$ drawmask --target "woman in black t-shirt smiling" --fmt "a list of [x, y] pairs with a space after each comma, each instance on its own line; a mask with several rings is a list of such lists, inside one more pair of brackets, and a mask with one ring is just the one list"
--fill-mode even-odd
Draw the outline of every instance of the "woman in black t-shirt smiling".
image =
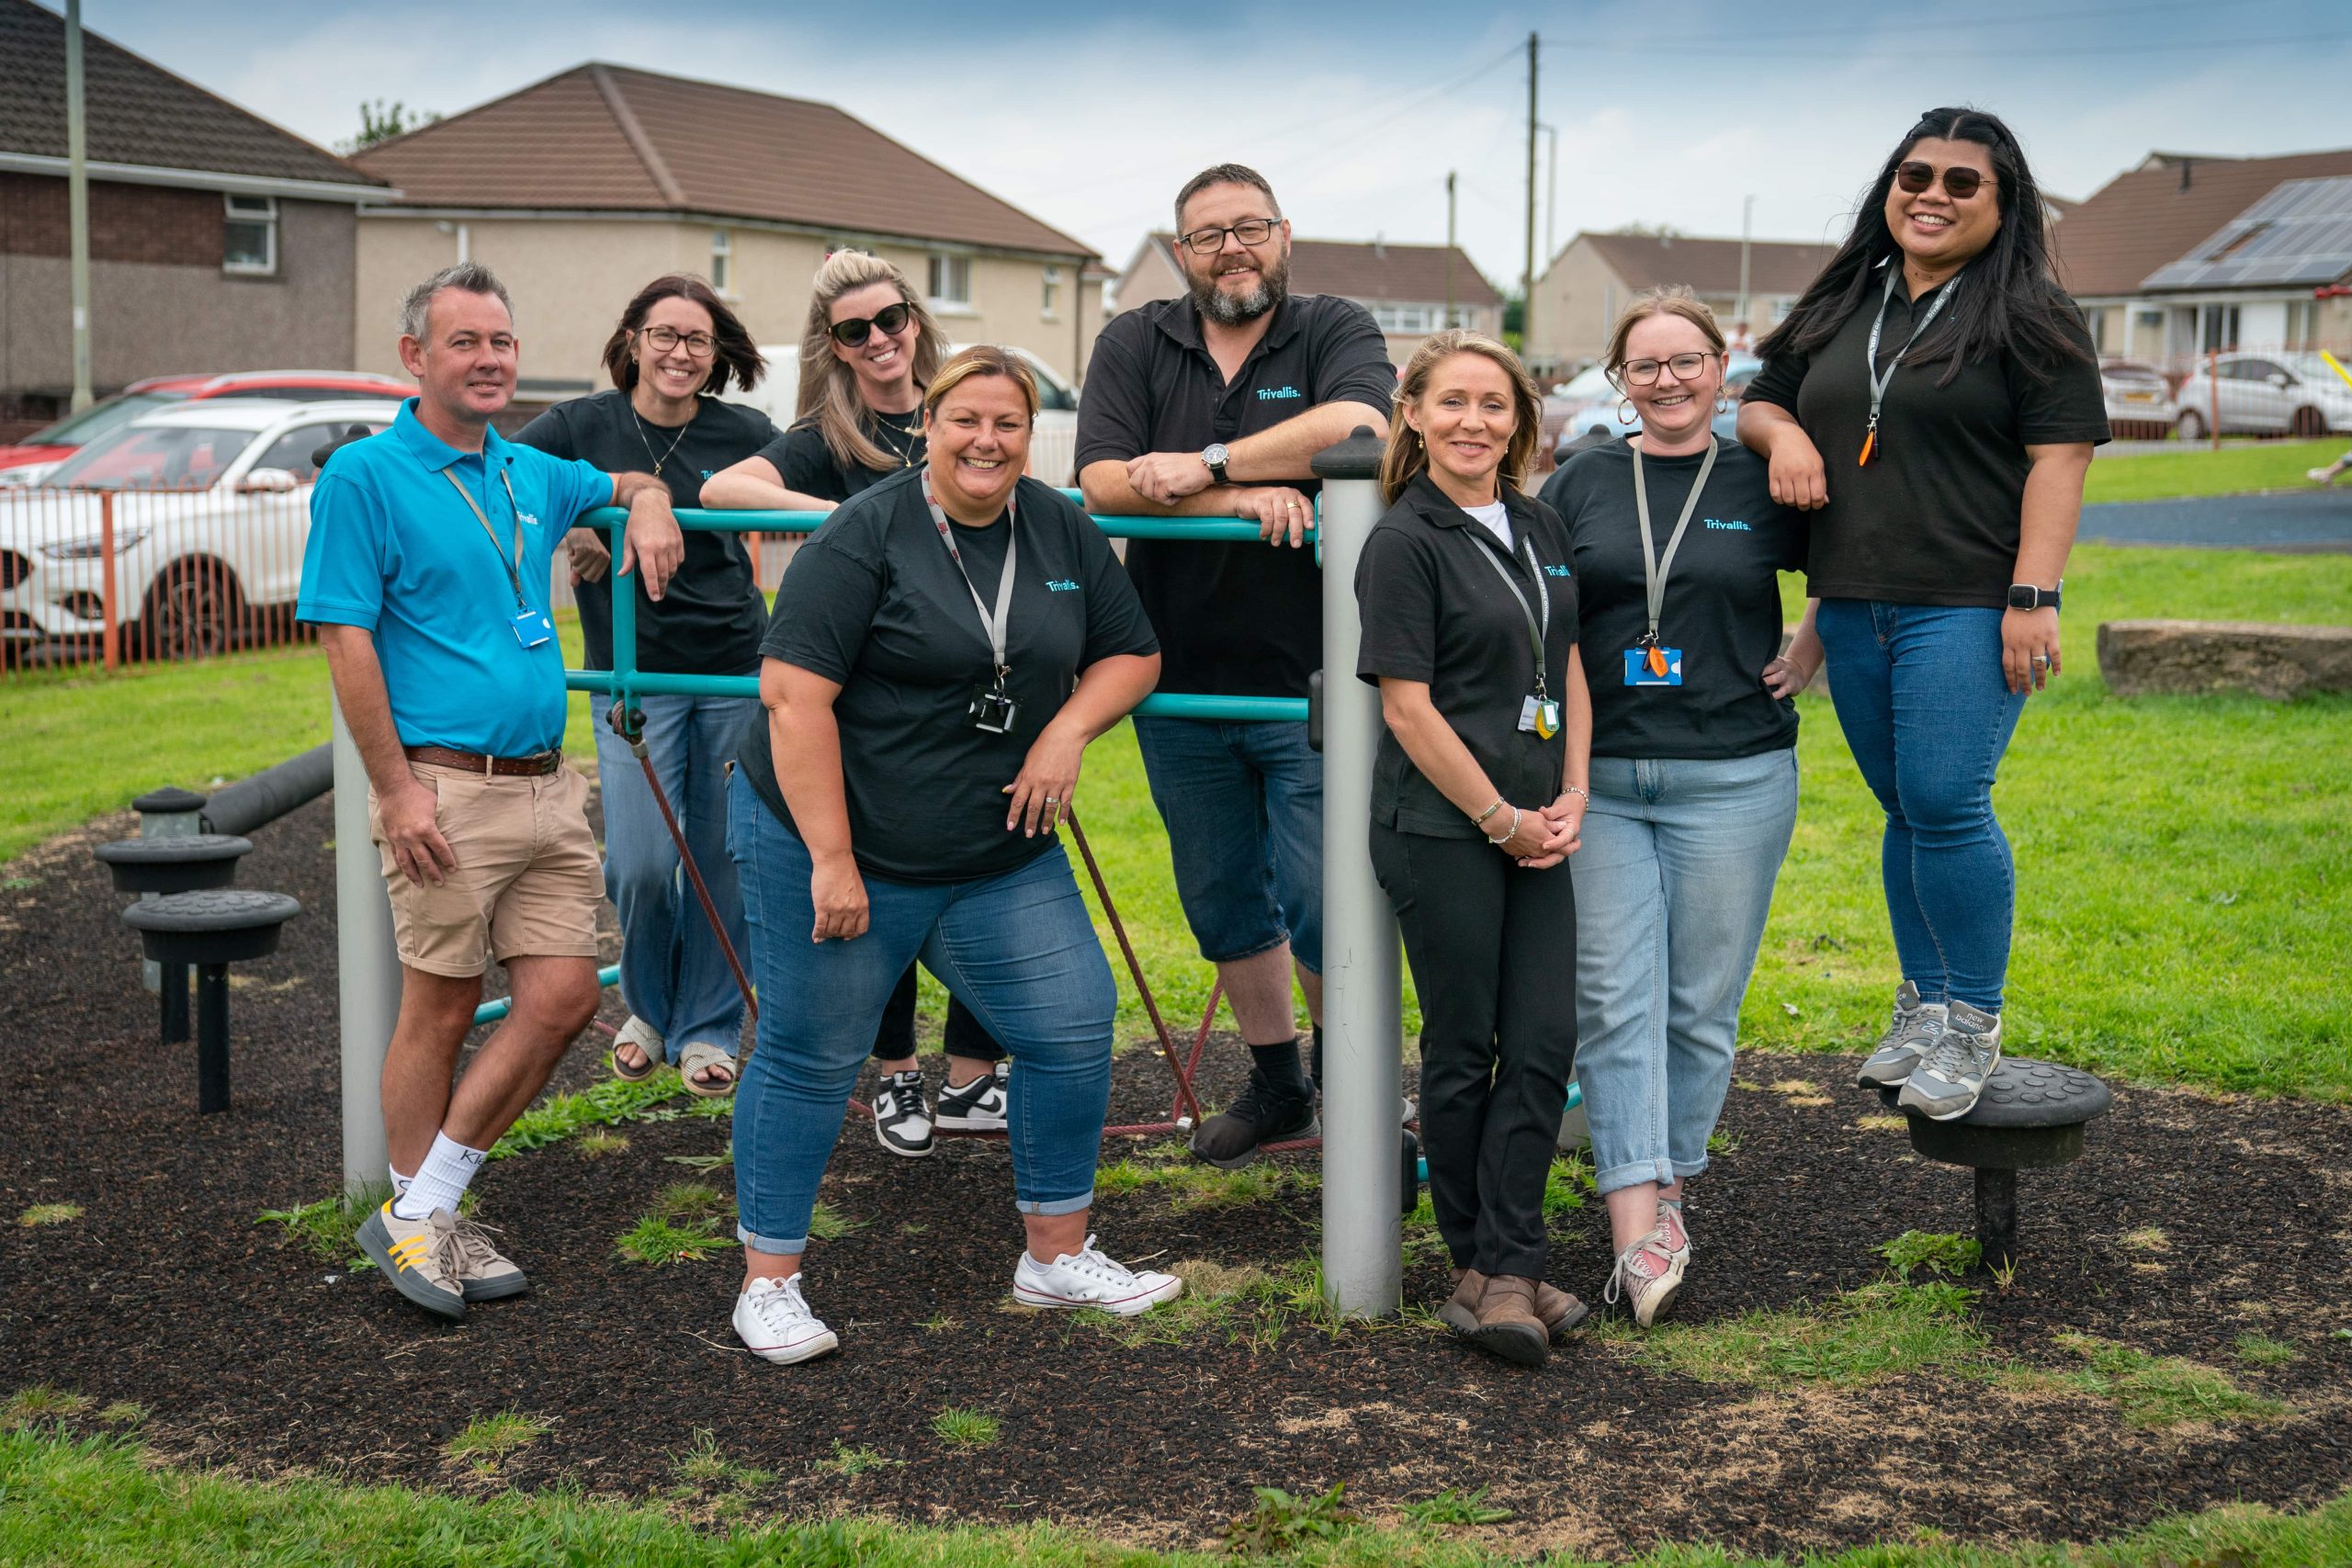
[[1028, 1238], [1012, 1289], [1023, 1304], [1139, 1314], [1182, 1290], [1171, 1275], [1131, 1272], [1096, 1249], [1087, 1226], [1108, 1092], [1115, 995], [1109, 969], [1055, 830], [1077, 783], [1084, 747], [1150, 692], [1160, 662], [1148, 618], [1102, 531], [1059, 492], [1022, 476], [1036, 400], [1029, 371], [1007, 350], [975, 346], [950, 359], [926, 391], [927, 465], [882, 481], [844, 506], [795, 555], [762, 645], [761, 689], [768, 722], [747, 732], [730, 790], [730, 844], [743, 879], [762, 1008], [733, 1124], [740, 1230], [748, 1266], [733, 1324], [747, 1345], [771, 1361], [796, 1362], [834, 1348], [836, 1339], [801, 1296], [799, 1270], [814, 1200], [860, 1066], [894, 986], [917, 956], [1009, 1046], [1008, 1120], [1015, 1192]]
[[1710, 429], [1724, 387], [1725, 341], [1710, 310], [1681, 287], [1638, 295], [1616, 322], [1604, 361], [1642, 420], [1638, 437], [1576, 454], [1542, 491], [1573, 536], [1582, 628], [1579, 644], [1593, 699], [1591, 804], [1577, 863], [1578, 1070], [1591, 1133], [1596, 1186], [1609, 1211], [1616, 1260], [1606, 1292], [1647, 1327], [1679, 1293], [1690, 1249], [1682, 1213], [1686, 1179], [1707, 1168], [1707, 1146], [1731, 1080], [1739, 1010], [1796, 812], [1795, 694], [1822, 662], [1809, 615], [1782, 658], [1778, 570], [1802, 568], [1806, 536], [1802, 515], [1770, 500], [1764, 461]]
[[[945, 354], [945, 337], [902, 271], [886, 259], [844, 249], [828, 257], [816, 275], [800, 352], [797, 415], [793, 424], [757, 452], [708, 478], [701, 491], [707, 507], [828, 512], [876, 482], [924, 462], [922, 399]], [[882, 1019], [872, 1051], [880, 1081], [871, 1101], [877, 1139], [887, 1151], [909, 1156], [926, 1156], [933, 1145], [933, 1130], [993, 1131], [1005, 1127], [1005, 1052], [963, 1005], [950, 996], [944, 1031], [948, 1074], [933, 1116], [914, 1051], [917, 975], [910, 964]]]
[[1372, 863], [1397, 917], [1421, 1006], [1422, 1123], [1436, 1222], [1456, 1270], [1456, 1291], [1440, 1314], [1477, 1348], [1524, 1365], [1543, 1362], [1550, 1342], [1584, 1317], [1583, 1303], [1543, 1282], [1547, 1252], [1542, 1200], [1577, 1041], [1574, 977], [1562, 967], [1576, 941], [1576, 903], [1565, 861], [1578, 846], [1591, 712], [1577, 653], [1580, 613], [1566, 534], [1556, 514], [1518, 490], [1540, 435], [1540, 397], [1519, 360], [1499, 342], [1451, 329], [1427, 340], [1405, 368], [1379, 480], [1390, 506], [1367, 538], [1353, 581], [1363, 625], [1358, 676], [1379, 686], [1385, 725], [1370, 798]]
[[2050, 276], [2045, 209], [2018, 143], [1999, 118], [1970, 108], [1934, 108], [1907, 131], [1868, 190], [1849, 237], [1760, 350], [1769, 364], [1748, 389], [1738, 421], [1741, 440], [1769, 459], [1773, 498], [1813, 512], [1807, 571], [1839, 722], [1864, 779], [1886, 812], [1883, 876], [1902, 975], [1891, 1024], [1860, 1074], [1863, 1085], [1899, 1086], [1905, 1109], [1941, 1121], [1967, 1115], [2000, 1060], [2003, 997], [2014, 916], [2016, 870], [1991, 804], [1991, 785], [2029, 694], [2060, 672], [2059, 592], [2094, 446], [2109, 437], [2094, 348], [2078, 312]]

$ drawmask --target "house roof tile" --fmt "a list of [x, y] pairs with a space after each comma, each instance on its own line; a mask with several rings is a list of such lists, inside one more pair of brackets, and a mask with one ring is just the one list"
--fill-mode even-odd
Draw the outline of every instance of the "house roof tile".
[[[1586, 232], [1572, 240], [1589, 244], [1628, 288], [1643, 288], [1680, 284], [1707, 296], [1733, 294], [1739, 288], [1741, 240]], [[1835, 254], [1835, 244], [1753, 240], [1749, 243], [1749, 293], [1764, 295], [1800, 295]]]
[[[1293, 239], [1290, 284], [1295, 292], [1335, 296], [1363, 301], [1443, 303], [1447, 296], [1447, 245]], [[1463, 249], [1452, 246], [1453, 295], [1455, 303], [1472, 308], [1501, 305], [1502, 298]], [[1131, 274], [1150, 250], [1172, 243], [1172, 233], [1155, 230], [1141, 243], [1127, 270]]]
[[2352, 148], [2265, 158], [2226, 158], [2158, 152], [2113, 180], [2072, 210], [2051, 231], [2057, 275], [2064, 287], [2078, 299], [2136, 295], [2149, 276], [2186, 254], [2286, 180], [2352, 175]]

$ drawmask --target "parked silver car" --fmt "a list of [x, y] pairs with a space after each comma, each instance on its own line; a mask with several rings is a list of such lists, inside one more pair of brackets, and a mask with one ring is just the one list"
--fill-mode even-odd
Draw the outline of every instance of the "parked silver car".
[[2183, 440], [2201, 440], [2212, 433], [2217, 414], [2219, 431], [2224, 434], [2284, 434], [2312, 438], [2352, 428], [2352, 390], [2313, 352], [2227, 353], [2216, 357], [2211, 378], [2201, 365], [2177, 389], [2175, 426]]
[[2153, 367], [2132, 361], [2114, 360], [2102, 364], [2100, 373], [2106, 414], [2113, 434], [2119, 438], [2160, 439], [2171, 431], [2178, 412], [2178, 405], [2170, 391], [2165, 375]]

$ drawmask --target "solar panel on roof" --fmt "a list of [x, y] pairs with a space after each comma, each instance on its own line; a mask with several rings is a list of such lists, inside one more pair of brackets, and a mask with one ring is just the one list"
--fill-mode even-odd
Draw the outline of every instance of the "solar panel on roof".
[[2282, 183], [2184, 255], [2152, 273], [2141, 286], [2150, 290], [2220, 287], [2312, 287], [2333, 283], [2352, 273], [2352, 175], [2290, 180]]

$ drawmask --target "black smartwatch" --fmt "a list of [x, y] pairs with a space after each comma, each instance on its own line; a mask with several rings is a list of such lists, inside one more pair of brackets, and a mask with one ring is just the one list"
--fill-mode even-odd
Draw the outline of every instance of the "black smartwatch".
[[2011, 584], [2007, 591], [2007, 604], [2008, 608], [2029, 612], [2046, 607], [2054, 610], [2060, 609], [2063, 585], [2063, 579], [2058, 588], [2043, 589], [2032, 584]]
[[1227, 482], [1227, 468], [1228, 455], [1227, 446], [1222, 443], [1212, 443], [1200, 455], [1209, 472], [1213, 483], [1221, 485]]

